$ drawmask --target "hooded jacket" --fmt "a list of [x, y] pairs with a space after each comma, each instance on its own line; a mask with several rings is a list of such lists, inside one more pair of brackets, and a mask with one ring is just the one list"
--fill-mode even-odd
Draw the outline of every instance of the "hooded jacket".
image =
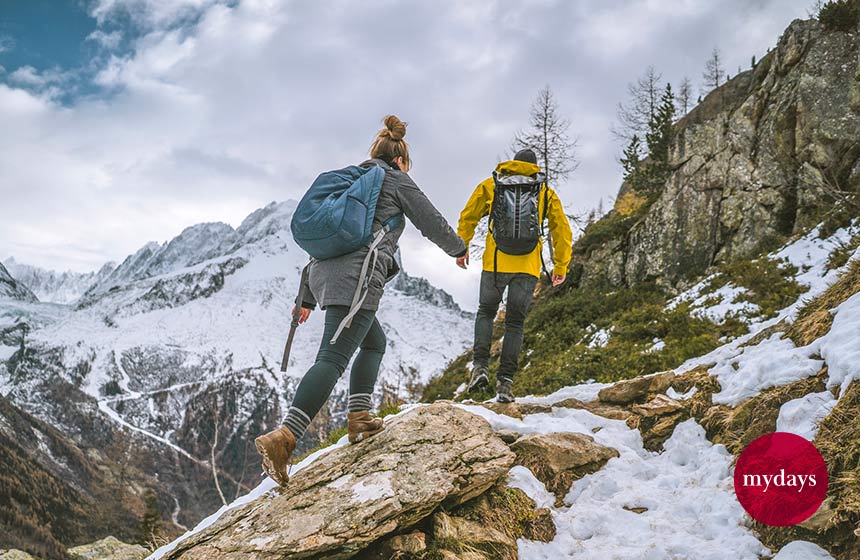
[[[572, 231], [560, 200], [555, 192], [545, 183], [540, 193], [538, 207], [540, 217], [546, 216], [552, 241], [555, 262], [551, 272], [562, 276], [567, 274], [572, 252]], [[460, 215], [457, 233], [468, 245], [473, 238], [478, 221], [490, 213], [494, 194], [494, 181], [491, 176], [477, 186]], [[498, 252], [495, 269], [498, 272], [513, 273], [526, 273], [539, 278], [541, 273], [541, 251], [544, 244], [542, 240], [531, 253], [524, 255], [514, 255]], [[495, 171], [501, 174], [513, 174], [530, 176], [541, 171], [538, 165], [527, 162], [512, 160], [498, 164]], [[488, 231], [483, 256], [483, 271], [494, 271], [494, 260], [496, 245], [492, 235]], [[544, 189], [546, 189], [548, 209], [544, 209]]]

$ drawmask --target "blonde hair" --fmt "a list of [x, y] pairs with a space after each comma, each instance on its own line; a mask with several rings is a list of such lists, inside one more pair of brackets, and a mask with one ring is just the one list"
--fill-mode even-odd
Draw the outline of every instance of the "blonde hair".
[[411, 160], [409, 154], [409, 147], [407, 143], [404, 139], [407, 124], [394, 115], [388, 115], [382, 120], [385, 127], [379, 131], [370, 149], [370, 157], [381, 159], [392, 165], [397, 157], [402, 157], [407, 170], [411, 167]]

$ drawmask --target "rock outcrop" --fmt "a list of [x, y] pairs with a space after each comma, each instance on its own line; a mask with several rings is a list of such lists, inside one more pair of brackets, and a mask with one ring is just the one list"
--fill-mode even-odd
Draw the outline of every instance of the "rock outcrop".
[[141, 560], [148, 555], [148, 550], [142, 546], [138, 545], [127, 544], [111, 536], [90, 544], [73, 547], [68, 552], [74, 560]]
[[530, 469], [539, 480], [544, 483], [549, 491], [556, 495], [556, 507], [561, 505], [574, 480], [599, 470], [609, 459], [620, 456], [616, 450], [596, 443], [592, 437], [583, 434], [562, 432], [563, 433], [531, 434], [520, 438], [510, 446], [517, 456], [517, 463]]
[[[573, 268], [583, 284], [590, 285], [606, 281], [614, 285], [630, 285], [643, 280], [655, 280], [671, 288], [702, 273], [712, 264], [753, 256], [766, 247], [815, 225], [823, 209], [836, 204], [829, 192], [860, 188], [860, 34], [828, 31], [816, 20], [796, 20], [785, 30], [776, 48], [749, 70], [742, 72], [715, 90], [676, 125], [677, 138], [670, 157], [673, 170], [656, 201], [628, 232], [582, 252], [575, 250]], [[627, 189], [625, 185], [617, 200], [622, 200]]]
[[382, 433], [360, 444], [337, 449], [317, 460], [312, 467], [297, 473], [282, 492], [274, 491], [244, 506], [226, 513], [210, 527], [180, 543], [166, 558], [187, 560], [250, 557], [261, 559], [290, 557], [338, 559], [351, 557], [378, 539], [413, 526], [434, 512], [438, 506], [454, 507], [483, 493], [508, 472], [514, 461], [514, 455], [482, 418], [446, 403], [417, 408], [391, 420]]

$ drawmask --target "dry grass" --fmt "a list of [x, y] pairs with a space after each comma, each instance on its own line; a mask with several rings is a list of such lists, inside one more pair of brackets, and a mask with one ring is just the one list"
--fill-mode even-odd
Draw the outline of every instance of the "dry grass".
[[832, 325], [833, 317], [830, 311], [856, 293], [860, 291], [860, 261], [853, 261], [832, 286], [827, 289], [824, 293], [805, 304], [799, 311], [797, 318], [785, 333], [797, 346], [805, 346], [827, 333]]
[[830, 486], [830, 493], [834, 498], [834, 505], [838, 515], [845, 519], [860, 520], [860, 421], [860, 382], [854, 382], [848, 388], [832, 412], [820, 425], [818, 435], [814, 442], [823, 455], [831, 473]]

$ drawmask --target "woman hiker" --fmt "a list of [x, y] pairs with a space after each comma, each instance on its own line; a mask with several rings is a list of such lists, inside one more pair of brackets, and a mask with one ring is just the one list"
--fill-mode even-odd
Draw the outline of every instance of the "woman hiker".
[[[381, 361], [386, 348], [386, 337], [375, 315], [387, 281], [400, 271], [394, 257], [405, 222], [401, 220], [384, 236], [378, 247], [378, 259], [370, 274], [367, 296], [347, 327], [338, 334], [334, 344], [330, 344], [343, 320], [348, 315], [364, 261], [369, 249], [365, 247], [340, 257], [311, 261], [305, 300], [296, 304], [301, 306], [299, 323], [304, 323], [317, 303], [326, 311], [324, 331], [315, 362], [301, 380], [282, 426], [257, 438], [255, 444], [263, 459], [265, 473], [282, 486], [288, 482], [288, 466], [297, 442], [326, 401], [353, 354], [359, 352], [351, 367], [347, 418], [349, 442], [356, 443], [383, 430], [383, 419], [371, 416], [371, 398]], [[406, 123], [390, 114], [384, 120], [385, 127], [379, 132], [370, 149], [371, 159], [360, 165], [379, 165], [386, 171], [373, 219], [373, 230], [377, 231], [392, 217], [405, 214], [421, 233], [453, 258], [466, 255], [466, 245], [408, 174], [411, 164], [408, 145], [405, 140]]]

